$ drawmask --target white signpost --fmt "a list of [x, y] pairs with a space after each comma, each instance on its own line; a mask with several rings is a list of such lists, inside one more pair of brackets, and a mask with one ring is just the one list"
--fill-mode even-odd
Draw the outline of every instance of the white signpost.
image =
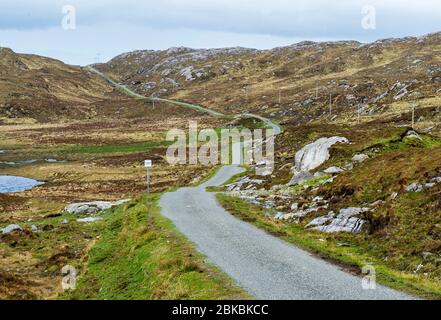
[[150, 193], [150, 171], [153, 166], [152, 160], [145, 160], [144, 163], [145, 169], [146, 167], [147, 175], [147, 193]]

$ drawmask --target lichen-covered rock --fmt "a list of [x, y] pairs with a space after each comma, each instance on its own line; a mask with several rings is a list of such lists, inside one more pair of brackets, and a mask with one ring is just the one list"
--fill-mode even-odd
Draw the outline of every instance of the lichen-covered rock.
[[310, 222], [306, 227], [319, 231], [327, 233], [343, 232], [358, 233], [362, 231], [362, 228], [366, 221], [361, 218], [360, 214], [370, 211], [372, 209], [366, 208], [348, 208], [344, 209], [341, 209], [337, 216], [332, 212], [326, 216], [317, 218]]
[[100, 201], [80, 203], [71, 204], [65, 207], [64, 211], [67, 213], [72, 214], [78, 215], [81, 214], [94, 214], [111, 208], [115, 206], [117, 206], [128, 202], [131, 200], [122, 200], [114, 202]]
[[91, 223], [103, 220], [101, 217], [89, 217], [87, 218], [77, 219], [77, 222], [84, 223]]
[[324, 173], [329, 174], [338, 174], [343, 172], [343, 169], [342, 169], [338, 167], [331, 167], [324, 170]]
[[300, 184], [315, 177], [309, 172], [312, 170], [317, 168], [329, 159], [330, 155], [329, 151], [332, 146], [338, 143], [349, 143], [349, 140], [343, 137], [339, 137], [335, 136], [330, 138], [323, 138], [319, 139], [313, 143], [307, 145], [297, 152], [295, 158], [294, 175], [289, 184], [291, 186]]
[[415, 183], [412, 184], [406, 187], [406, 191], [409, 192], [422, 192], [423, 190], [423, 186], [419, 184]]
[[411, 130], [406, 133], [405, 139], [417, 140], [422, 141], [422, 139], [420, 135], [415, 131], [413, 130]]
[[369, 156], [365, 154], [358, 154], [356, 155], [352, 158], [352, 161], [355, 163], [361, 163], [367, 160], [368, 158], [369, 160]]
[[24, 230], [18, 225], [16, 224], [12, 224], [0, 230], [2, 234], [9, 234], [16, 231], [20, 231]]
[[322, 138], [304, 147], [296, 154], [295, 159], [295, 171], [300, 172], [310, 171], [318, 167], [328, 160], [330, 156], [329, 149], [334, 145], [338, 143], [349, 143], [349, 140], [343, 137], [333, 137], [329, 138]]
[[333, 212], [329, 212], [327, 216], [324, 216], [316, 218], [309, 223], [306, 227], [309, 228], [320, 226], [321, 226], [333, 220], [335, 216], [335, 213]]
[[307, 171], [303, 172], [300, 172], [296, 173], [289, 183], [290, 186], [292, 186], [304, 183], [305, 182], [314, 178], [314, 175]]

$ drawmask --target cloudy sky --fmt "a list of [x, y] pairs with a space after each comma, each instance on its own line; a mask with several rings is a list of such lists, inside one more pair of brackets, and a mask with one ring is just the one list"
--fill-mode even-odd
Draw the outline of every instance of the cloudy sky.
[[441, 1], [436, 0], [229, 0], [22, 0], [0, 0], [0, 46], [12, 48], [16, 52], [33, 53], [56, 58], [72, 64], [86, 64], [106, 61], [120, 53], [138, 49], [164, 49], [174, 46], [184, 46], [200, 48], [235, 46], [251, 47], [260, 49], [286, 45], [305, 40], [357, 40], [361, 42], [368, 42], [383, 38], [423, 35], [432, 32], [441, 31]]

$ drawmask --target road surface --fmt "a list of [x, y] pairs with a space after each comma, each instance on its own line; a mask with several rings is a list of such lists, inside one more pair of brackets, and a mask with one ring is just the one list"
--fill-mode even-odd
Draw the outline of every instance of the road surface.
[[345, 272], [333, 265], [277, 238], [272, 236], [252, 225], [237, 219], [223, 209], [217, 202], [214, 194], [206, 192], [205, 188], [209, 186], [217, 186], [222, 184], [233, 176], [244, 169], [236, 166], [224, 166], [211, 180], [197, 187], [180, 189], [175, 192], [164, 194], [160, 201], [163, 215], [173, 221], [179, 231], [195, 243], [199, 251], [207, 256], [209, 260], [230, 276], [240, 286], [258, 299], [280, 299], [284, 300], [297, 299], [307, 300], [314, 299], [324, 300], [353, 299], [373, 300], [396, 299], [412, 299], [408, 295], [380, 286], [373, 290], [363, 290], [362, 285], [362, 279]]
[[[272, 299], [339, 300], [343, 299], [356, 300], [413, 299], [413, 297], [382, 286], [377, 286], [376, 290], [365, 290], [362, 286], [362, 279], [345, 272], [335, 266], [277, 238], [272, 236], [252, 225], [235, 218], [219, 205], [214, 194], [206, 191], [205, 187], [221, 185], [235, 175], [244, 170], [237, 166], [223, 166], [211, 180], [197, 187], [180, 189], [175, 192], [164, 194], [160, 201], [163, 215], [170, 219], [183, 234], [196, 244], [198, 250], [251, 294], [259, 299]], [[171, 100], [145, 97], [116, 82], [92, 67], [87, 68], [101, 76], [118, 89], [131, 97], [165, 102], [207, 113], [217, 117], [228, 117], [223, 114], [197, 105]], [[239, 116], [256, 118], [272, 128], [275, 136], [282, 132], [282, 128], [269, 119], [253, 114], [247, 113]]]

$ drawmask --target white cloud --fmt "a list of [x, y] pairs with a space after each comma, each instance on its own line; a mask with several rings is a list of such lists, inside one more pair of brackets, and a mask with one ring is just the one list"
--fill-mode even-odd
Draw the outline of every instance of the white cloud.
[[[79, 48], [78, 53], [104, 51], [105, 57], [115, 50], [119, 52], [137, 48], [157, 48], [182, 44], [198, 47], [237, 45], [259, 47], [267, 47], [285, 44], [296, 40], [339, 39], [353, 39], [363, 41], [369, 41], [380, 38], [423, 34], [441, 30], [441, 0], [334, 0], [270, 0], [136, 0], [0, 0], [0, 44], [33, 51], [44, 51], [60, 58], [70, 61], [81, 61], [68, 53], [60, 53], [66, 48]], [[67, 4], [76, 6], [78, 30], [68, 32], [61, 30], [62, 7]], [[378, 15], [375, 30], [366, 30], [361, 27], [361, 9], [365, 4], [374, 6]], [[36, 43], [32, 50], [28, 44], [32, 43], [37, 35], [43, 37], [41, 43]], [[92, 38], [86, 49], [84, 39]], [[111, 39], [111, 44], [103, 43], [103, 39]], [[211, 38], [214, 34], [223, 36]], [[82, 61], [90, 62], [91, 57]], [[151, 41], [144, 41], [148, 37]]]

